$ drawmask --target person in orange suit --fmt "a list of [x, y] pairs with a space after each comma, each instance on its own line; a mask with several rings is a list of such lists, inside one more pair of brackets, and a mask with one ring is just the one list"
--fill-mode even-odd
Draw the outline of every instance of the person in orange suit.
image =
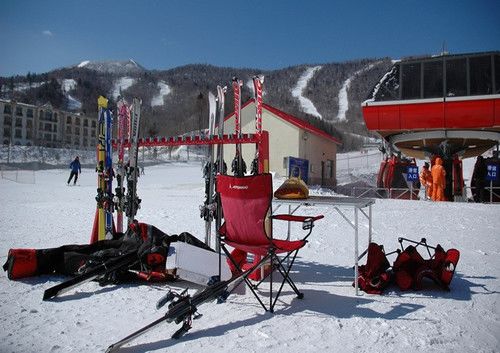
[[431, 199], [432, 197], [432, 175], [430, 170], [429, 169], [429, 163], [425, 162], [422, 168], [422, 170], [419, 176], [420, 181], [421, 185], [425, 188], [425, 199]]
[[446, 172], [443, 166], [443, 162], [441, 158], [437, 156], [435, 163], [432, 167], [431, 171], [432, 179], [432, 201], [445, 201], [444, 192], [446, 179], [445, 181]]

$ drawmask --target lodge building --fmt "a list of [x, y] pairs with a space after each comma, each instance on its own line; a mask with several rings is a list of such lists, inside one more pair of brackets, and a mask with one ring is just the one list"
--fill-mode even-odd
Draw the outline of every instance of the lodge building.
[[2, 144], [33, 146], [39, 146], [63, 148], [91, 149], [95, 148], [97, 141], [96, 137], [97, 131], [97, 117], [91, 117], [85, 116], [80, 113], [69, 112], [56, 109], [49, 103], [39, 106], [27, 104], [10, 100], [0, 99], [0, 130], [2, 134]]
[[[290, 176], [293, 172], [294, 165], [291, 161], [305, 165], [305, 169], [301, 168], [302, 178], [306, 180], [308, 184], [332, 187], [336, 186], [336, 162], [337, 146], [342, 145], [340, 141], [327, 133], [296, 117], [263, 102], [262, 117], [262, 129], [269, 132], [269, 170], [279, 176], [285, 177]], [[241, 123], [242, 133], [255, 133], [255, 108], [254, 99], [250, 99], [241, 107]], [[255, 153], [255, 147], [245, 143], [242, 147], [242, 155], [247, 167], [248, 172]], [[234, 112], [225, 118], [225, 133], [230, 134], [234, 132]], [[233, 159], [235, 152], [233, 148], [225, 147], [224, 152], [224, 159], [228, 164], [230, 170], [230, 163]]]

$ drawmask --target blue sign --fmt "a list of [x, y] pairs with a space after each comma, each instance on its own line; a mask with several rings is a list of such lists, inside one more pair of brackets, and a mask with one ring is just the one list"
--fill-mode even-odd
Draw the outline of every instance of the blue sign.
[[298, 158], [292, 157], [288, 157], [288, 169], [289, 177], [298, 177], [300, 173], [300, 177], [306, 184], [308, 183], [309, 161], [305, 159]]
[[413, 166], [407, 166], [407, 173], [406, 180], [410, 182], [418, 181], [419, 179], [418, 168], [419, 167], [411, 165]]
[[494, 181], [498, 180], [499, 176], [499, 165], [497, 164], [487, 164], [487, 169], [486, 180], [489, 181]]

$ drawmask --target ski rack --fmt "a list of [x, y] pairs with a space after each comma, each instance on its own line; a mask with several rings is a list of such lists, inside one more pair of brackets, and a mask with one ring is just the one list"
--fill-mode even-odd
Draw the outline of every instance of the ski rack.
[[[199, 136], [201, 135], [189, 136], [161, 137], [139, 138], [138, 145], [140, 147], [168, 147], [188, 145], [208, 145], [231, 144], [256, 144], [259, 151], [259, 173], [261, 173], [268, 169], [269, 163], [269, 135], [267, 131], [262, 131], [261, 133], [255, 134], [242, 134], [240, 138], [233, 134], [223, 135], [222, 139], [218, 135], [210, 136]], [[124, 139], [124, 147], [130, 147], [130, 139]], [[112, 139], [111, 144], [112, 142], [113, 149], [118, 143], [117, 139]]]

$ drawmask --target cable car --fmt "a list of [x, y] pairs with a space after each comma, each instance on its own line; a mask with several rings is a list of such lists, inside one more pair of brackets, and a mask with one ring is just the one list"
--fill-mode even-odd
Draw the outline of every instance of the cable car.
[[442, 156], [447, 173], [448, 199], [451, 199], [463, 189], [463, 182], [460, 159], [477, 156], [485, 152], [499, 143], [500, 139], [500, 51], [493, 52], [452, 55], [447, 54], [417, 58], [410, 58], [395, 62], [391, 68], [374, 87], [367, 100], [362, 103], [362, 110], [367, 128], [381, 135], [390, 148], [407, 156], [419, 159], [430, 159], [434, 156]]

